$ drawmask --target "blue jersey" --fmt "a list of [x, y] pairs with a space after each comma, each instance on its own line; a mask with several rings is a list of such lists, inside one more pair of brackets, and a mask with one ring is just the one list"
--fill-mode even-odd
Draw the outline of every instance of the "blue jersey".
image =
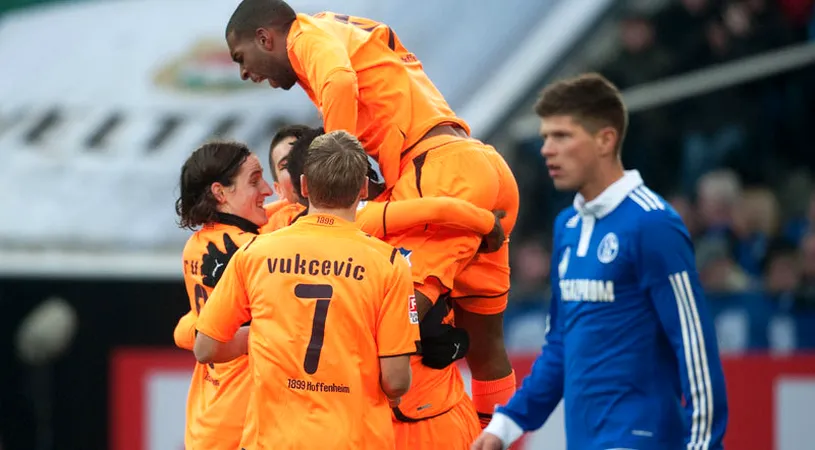
[[644, 186], [637, 171], [630, 171], [592, 202], [584, 203], [579, 195], [574, 206], [563, 211], [555, 221], [552, 272], [552, 295], [547, 343], [528, 376], [507, 406], [497, 410], [493, 432], [514, 441], [521, 432], [539, 429], [562, 398], [564, 402], [567, 443], [570, 449], [591, 450], [626, 449], [646, 450], [721, 449], [727, 420], [726, 392], [713, 323], [706, 310], [702, 289], [698, 279], [691, 239], [679, 216], [664, 200]]

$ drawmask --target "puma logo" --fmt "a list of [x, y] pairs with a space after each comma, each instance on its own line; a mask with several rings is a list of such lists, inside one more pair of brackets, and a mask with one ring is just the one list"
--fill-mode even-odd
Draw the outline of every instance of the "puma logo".
[[459, 353], [461, 344], [459, 343], [454, 343], [455, 351], [452, 357], [452, 361], [453, 359], [454, 361]]
[[212, 276], [215, 277], [218, 270], [218, 269], [224, 265], [223, 263], [219, 263], [219, 262], [216, 258], [215, 263], [215, 267], [212, 272]]

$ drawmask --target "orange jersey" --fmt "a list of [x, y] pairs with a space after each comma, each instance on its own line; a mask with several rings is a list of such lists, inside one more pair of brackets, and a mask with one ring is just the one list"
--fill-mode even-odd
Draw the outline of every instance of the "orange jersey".
[[302, 87], [321, 112], [326, 132], [343, 129], [357, 136], [370, 156], [377, 160], [388, 187], [392, 187], [398, 179], [401, 153], [416, 143], [431, 129], [440, 124], [457, 124], [469, 134], [469, 126], [454, 113], [438, 90], [426, 75], [419, 60], [403, 46], [393, 31], [386, 25], [367, 19], [325, 12], [314, 17], [299, 13], [288, 34], [287, 47], [289, 59]]
[[275, 213], [284, 207], [290, 204], [286, 199], [281, 198], [268, 204], [264, 205], [264, 211], [265, 209], [267, 219], [271, 218]]
[[[393, 233], [428, 224], [471, 231], [484, 235], [489, 233], [494, 228], [495, 218], [490, 211], [477, 207], [466, 201], [448, 197], [427, 197], [394, 202], [378, 201], [361, 202], [357, 211], [356, 223], [363, 231], [377, 238], [383, 238], [389, 233]], [[261, 234], [272, 232], [292, 224], [296, 219], [305, 215], [306, 207], [299, 204], [289, 204], [274, 213], [260, 230]]]
[[247, 426], [255, 430], [254, 439], [244, 436], [244, 442], [254, 442], [246, 449], [373, 449], [394, 448], [394, 438], [387, 398], [380, 388], [379, 357], [414, 354], [419, 336], [410, 270], [406, 260], [392, 247], [361, 232], [354, 224], [330, 215], [308, 215], [286, 228], [257, 238], [236, 252], [197, 323], [198, 331], [219, 341], [228, 342], [240, 326], [250, 319], [249, 354], [253, 362], [254, 393], [247, 412]]
[[[187, 449], [238, 449], [244, 426], [245, 413], [251, 388], [248, 358], [242, 357], [227, 363], [207, 365], [196, 363], [191, 381], [187, 403], [187, 423], [185, 435], [185, 445]], [[211, 288], [203, 285], [201, 269], [203, 255], [207, 253], [207, 246], [211, 241], [224, 252], [224, 234], [228, 234], [239, 247], [257, 235], [257, 227], [244, 219], [229, 215], [218, 215], [225, 223], [208, 224], [193, 234], [187, 242], [183, 252], [184, 278], [191, 309], [179, 322], [175, 332], [175, 339], [181, 348], [191, 349], [194, 342], [194, 324], [201, 311], [206, 310], [205, 304], [212, 292]]]
[[267, 223], [260, 228], [260, 234], [266, 234], [278, 230], [291, 224], [299, 216], [304, 215], [306, 208], [304, 205], [297, 203], [290, 203], [284, 200], [282, 200], [285, 204], [276, 208], [272, 214], [268, 218]]

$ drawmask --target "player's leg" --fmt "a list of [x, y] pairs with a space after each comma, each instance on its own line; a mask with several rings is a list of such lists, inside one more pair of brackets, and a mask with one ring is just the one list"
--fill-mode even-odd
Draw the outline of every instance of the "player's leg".
[[[510, 285], [509, 246], [508, 240], [498, 252], [477, 255], [456, 278], [451, 296], [454, 300], [455, 319], [456, 327], [466, 330], [470, 340], [470, 350], [466, 356], [472, 376], [472, 386], [473, 400], [483, 427], [488, 423], [496, 404], [505, 404], [515, 391], [516, 380], [505, 348], [503, 330], [503, 317]], [[519, 206], [519, 196], [517, 184], [507, 164], [499, 154], [492, 152], [490, 156], [499, 175], [500, 187], [496, 208], [507, 212], [502, 224], [508, 237], [514, 228]]]
[[[498, 198], [500, 185], [493, 162], [478, 141], [447, 136], [439, 136], [419, 142], [410, 153], [414, 155], [403, 169], [400, 178], [391, 192], [391, 199], [395, 201], [425, 197], [452, 197], [466, 200], [481, 208], [492, 209]], [[396, 236], [386, 235], [385, 240], [403, 251], [410, 260], [418, 294], [417, 301], [421, 319], [429, 308], [442, 294], [451, 291], [455, 277], [475, 255], [481, 243], [481, 237], [476, 233], [431, 226], [425, 226]]]
[[468, 265], [456, 281], [456, 286], [451, 295], [454, 299], [455, 325], [469, 333], [470, 350], [465, 356], [472, 375], [472, 389], [473, 399], [482, 427], [487, 425], [497, 404], [504, 405], [515, 392], [516, 384], [515, 375], [508, 357], [504, 342], [503, 329], [503, 313], [506, 307], [509, 284], [508, 260], [505, 264], [502, 253], [509, 253], [506, 244], [500, 252], [486, 255], [478, 255], [477, 259]]

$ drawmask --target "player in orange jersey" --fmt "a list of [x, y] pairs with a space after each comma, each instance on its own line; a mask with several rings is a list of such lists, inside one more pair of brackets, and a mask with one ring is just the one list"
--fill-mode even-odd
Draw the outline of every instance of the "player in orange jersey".
[[[178, 347], [193, 350], [195, 321], [205, 305], [231, 254], [241, 245], [257, 236], [259, 226], [266, 221], [263, 202], [273, 192], [262, 176], [260, 161], [241, 143], [216, 142], [204, 145], [191, 154], [183, 166], [180, 179], [180, 196], [176, 203], [181, 227], [192, 229], [200, 227], [189, 239], [183, 251], [183, 264], [184, 278], [190, 303], [190, 312], [180, 320], [174, 334]], [[244, 419], [251, 386], [248, 358], [242, 357], [223, 364], [196, 364], [194, 370], [188, 395], [185, 445], [187, 449], [233, 450], [238, 448], [244, 427]], [[249, 327], [244, 327], [237, 335], [246, 334]], [[204, 255], [208, 255], [208, 262], [203, 261]]]
[[314, 143], [305, 165], [302, 190], [311, 203], [308, 215], [282, 230], [255, 238], [236, 252], [197, 323], [196, 356], [203, 363], [241, 358], [247, 345], [233, 345], [242, 323], [251, 320], [248, 349], [252, 358], [255, 394], [247, 412], [247, 422], [254, 422], [255, 436], [242, 445], [244, 449], [386, 449], [395, 446], [388, 404], [396, 404], [409, 387], [411, 378], [409, 356], [417, 351], [418, 321], [409, 266], [398, 250], [360, 231], [353, 222], [359, 201], [367, 196], [367, 159], [358, 141], [346, 132], [327, 134]]
[[[389, 230], [398, 231], [418, 226], [423, 227], [427, 221], [446, 226], [467, 228], [468, 224], [472, 226], [471, 230], [477, 230], [479, 226], [490, 225], [491, 214], [463, 200], [442, 197], [389, 202], [383, 199], [366, 202], [357, 212], [357, 222], [363, 230], [377, 237], [384, 237]], [[420, 421], [395, 421], [397, 449], [445, 447], [454, 448], [469, 444], [478, 433], [478, 422], [471, 401], [456, 384], [431, 385], [430, 389], [416, 383], [402, 401], [409, 402], [414, 398], [428, 399], [442, 397], [452, 391], [455, 395], [448, 413]], [[299, 181], [310, 142], [322, 133], [322, 129], [315, 129], [303, 134], [291, 147], [287, 159], [286, 167], [292, 181], [295, 197], [300, 191]], [[422, 336], [423, 359], [450, 355], [450, 341], [430, 338]], [[482, 250], [491, 251], [502, 248], [503, 233], [498, 222], [493, 217], [494, 229], [498, 234], [496, 241], [489, 235], [485, 236]], [[445, 302], [440, 302], [424, 320], [434, 319], [441, 323], [446, 311], [440, 307], [445, 306]], [[304, 215], [305, 205], [300, 210], [278, 213], [276, 219], [294, 221], [297, 215]], [[422, 366], [419, 358], [414, 358], [414, 373], [430, 370]], [[451, 368], [439, 373], [449, 374], [460, 379], [458, 372]], [[418, 397], [411, 394], [415, 388], [424, 393]], [[479, 214], [487, 217], [475, 221]], [[394, 410], [395, 415], [401, 410]], [[460, 350], [466, 352], [466, 347]]]
[[[380, 239], [390, 232], [397, 232], [420, 226], [435, 225], [476, 232], [483, 236], [481, 251], [492, 252], [500, 249], [505, 239], [504, 231], [496, 218], [504, 216], [502, 211], [492, 212], [476, 207], [470, 203], [459, 199], [444, 197], [414, 199], [395, 202], [388, 201], [381, 186], [374, 181], [378, 176], [370, 166], [368, 172], [368, 198], [360, 203], [356, 218], [357, 225], [365, 232]], [[308, 202], [302, 196], [300, 190], [300, 178], [309, 147], [313, 140], [324, 133], [323, 128], [313, 128], [303, 125], [291, 125], [281, 129], [272, 141], [270, 158], [280, 160], [275, 169], [277, 179], [287, 180], [289, 196], [294, 202], [277, 209], [269, 217], [269, 221], [261, 229], [261, 233], [273, 231], [289, 225], [306, 214]], [[288, 135], [292, 130], [297, 130], [299, 137], [283, 148], [281, 144], [275, 145], [281, 135]]]
[[[457, 197], [486, 209], [507, 211], [501, 225], [510, 234], [517, 217], [519, 197], [515, 179], [502, 157], [493, 148], [471, 138], [468, 125], [456, 116], [424, 72], [418, 59], [405, 48], [390, 27], [371, 20], [326, 12], [313, 16], [296, 13], [282, 0], [244, 0], [233, 13], [225, 32], [233, 60], [240, 65], [241, 77], [257, 82], [268, 81], [271, 86], [288, 89], [298, 83], [322, 113], [326, 131], [342, 129], [356, 133], [369, 155], [378, 161], [391, 199], [401, 200], [425, 197]], [[515, 390], [515, 379], [503, 343], [503, 317], [509, 285], [508, 248], [488, 255], [476, 255], [481, 239], [477, 234], [433, 226], [387, 237], [386, 241], [411, 253], [420, 319], [441, 296], [449, 296], [456, 309], [456, 325], [468, 331], [472, 351], [466, 355], [473, 377], [473, 397], [477, 410], [487, 418], [496, 403], [505, 403]], [[438, 396], [435, 400], [419, 399], [403, 415], [410, 420], [445, 413], [454, 394]], [[415, 373], [417, 385], [461, 385], [453, 373], [427, 373], [427, 383], [423, 374]], [[423, 323], [422, 335], [443, 336], [451, 330], [435, 322]], [[427, 366], [439, 368], [442, 361], [424, 361]], [[461, 355], [459, 351], [446, 360], [448, 364]]]

